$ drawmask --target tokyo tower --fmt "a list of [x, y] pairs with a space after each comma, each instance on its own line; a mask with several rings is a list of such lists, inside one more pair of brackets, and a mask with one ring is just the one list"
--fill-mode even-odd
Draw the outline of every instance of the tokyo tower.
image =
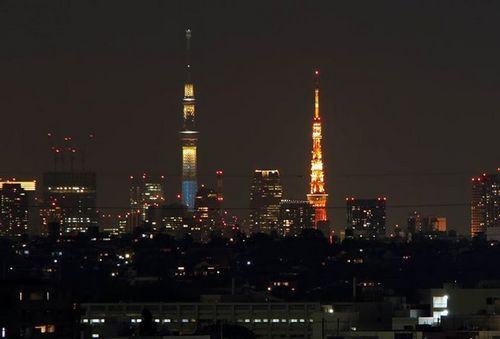
[[308, 201], [315, 208], [315, 223], [317, 227], [318, 222], [327, 220], [326, 202], [327, 202], [328, 195], [325, 190], [325, 179], [322, 152], [322, 146], [321, 142], [322, 138], [322, 126], [321, 122], [319, 101], [320, 95], [319, 81], [320, 75], [319, 69], [314, 69], [314, 114], [312, 128], [312, 137], [313, 141], [312, 148], [311, 169], [310, 192], [307, 196]]

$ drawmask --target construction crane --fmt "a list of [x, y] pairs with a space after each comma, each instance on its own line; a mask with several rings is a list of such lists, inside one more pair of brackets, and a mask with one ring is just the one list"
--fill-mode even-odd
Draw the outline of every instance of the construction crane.
[[54, 171], [63, 171], [67, 170], [65, 162], [66, 156], [69, 160], [69, 169], [72, 173], [75, 169], [75, 162], [79, 153], [81, 160], [81, 170], [85, 172], [86, 162], [86, 153], [90, 144], [94, 139], [96, 133], [89, 133], [83, 142], [81, 143], [82, 147], [76, 147], [74, 143], [74, 138], [71, 136], [64, 136], [61, 140], [57, 140], [53, 132], [48, 132], [47, 135], [49, 142], [49, 146], [50, 150], [53, 154], [54, 160]]

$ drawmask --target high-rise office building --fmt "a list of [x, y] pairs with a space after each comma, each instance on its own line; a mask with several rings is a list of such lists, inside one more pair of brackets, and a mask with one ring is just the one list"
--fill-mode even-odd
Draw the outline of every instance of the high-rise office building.
[[194, 86], [191, 77], [190, 50], [191, 29], [186, 30], [186, 68], [187, 78], [184, 86], [183, 109], [183, 128], [180, 134], [182, 149], [182, 201], [187, 207], [189, 211], [194, 211], [194, 202], [197, 189], [197, 150], [198, 132], [196, 131], [195, 116], [195, 105]]
[[269, 233], [274, 230], [277, 230], [279, 214], [280, 204], [282, 197], [282, 190], [283, 192], [279, 170], [267, 170], [257, 169], [254, 173], [251, 189], [250, 202], [250, 227], [252, 232], [254, 233], [258, 232]]
[[480, 176], [472, 178], [471, 216], [471, 236], [474, 237], [489, 234], [488, 238], [500, 238], [500, 168], [497, 169], [497, 173], [491, 174], [484, 173]]
[[202, 185], [198, 191], [195, 200], [195, 222], [193, 231], [193, 235], [203, 241], [207, 241], [212, 233], [220, 230], [221, 219], [220, 216], [220, 203], [218, 194], [215, 190]]
[[62, 233], [70, 233], [87, 232], [89, 228], [98, 226], [98, 214], [96, 208], [96, 174], [93, 172], [46, 172], [43, 177], [43, 195], [44, 207], [42, 216], [44, 225], [47, 226], [49, 222], [56, 222], [60, 223]]
[[[2, 234], [9, 235], [16, 235], [26, 233], [33, 235], [39, 235], [40, 227], [40, 222], [37, 203], [36, 194], [37, 183], [36, 180], [18, 180], [14, 179], [10, 180], [2, 180], [0, 177], [0, 191], [3, 191], [4, 197], [3, 203], [0, 207], [3, 217], [3, 224], [8, 226], [2, 226]], [[22, 220], [27, 217], [26, 225], [21, 227], [16, 227], [16, 225], [23, 225]], [[18, 207], [23, 204], [26, 207], [19, 209]], [[27, 212], [27, 216], [24, 215], [25, 211]], [[18, 186], [10, 186], [12, 185], [20, 185]], [[7, 201], [11, 201], [12, 205]]]
[[346, 236], [349, 234], [356, 238], [372, 239], [378, 237], [382, 237], [385, 235], [386, 223], [386, 198], [379, 197], [375, 199], [366, 199], [346, 198], [347, 212], [347, 223]]
[[326, 206], [328, 195], [325, 189], [325, 180], [323, 159], [322, 152], [322, 124], [320, 114], [320, 107], [319, 103], [320, 95], [319, 81], [320, 75], [318, 68], [314, 72], [315, 85], [314, 90], [314, 113], [312, 131], [312, 138], [313, 142], [312, 147], [311, 170], [310, 187], [310, 192], [307, 196], [307, 200], [315, 207], [315, 215], [316, 227], [319, 222], [325, 222], [328, 220], [327, 215]]
[[300, 234], [303, 229], [312, 228], [315, 226], [315, 209], [308, 201], [286, 200], [282, 200], [280, 204], [279, 217], [279, 228], [281, 236], [295, 236]]
[[[30, 200], [28, 188], [26, 184], [14, 182], [0, 182], [0, 235], [5, 236], [19, 236], [28, 233], [30, 224], [29, 225], [30, 209]], [[34, 181], [33, 183], [33, 191], [34, 189]]]
[[129, 200], [130, 204], [130, 229], [132, 229], [143, 224], [144, 222], [148, 222], [153, 209], [158, 208], [165, 203], [164, 186], [164, 177], [162, 176], [157, 179], [151, 177], [144, 173], [143, 175], [135, 177], [131, 175], [130, 196]]

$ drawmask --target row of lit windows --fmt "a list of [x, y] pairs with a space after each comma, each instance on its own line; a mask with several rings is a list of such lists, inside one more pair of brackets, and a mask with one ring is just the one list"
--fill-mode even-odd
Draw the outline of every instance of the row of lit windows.
[[[290, 319], [278, 318], [271, 318], [273, 319], [263, 318], [264, 319], [259, 318], [253, 319], [248, 318], [244, 319], [237, 319], [237, 322], [242, 323], [305, 323], [308, 321], [303, 318], [294, 318]], [[160, 322], [167, 323], [177, 322], [186, 323], [194, 323], [198, 320], [194, 319], [190, 319], [184, 318], [179, 320], [175, 319], [164, 319], [162, 320], [157, 318], [153, 320], [157, 323], [162, 323]], [[84, 318], [81, 323], [90, 324], [104, 324], [106, 319], [101, 318], [91, 319]], [[132, 323], [141, 323], [143, 319], [139, 318], [133, 318], [129, 320]], [[313, 322], [313, 319], [309, 319], [308, 322]]]
[[52, 192], [65, 193], [83, 193], [88, 192], [90, 191], [88, 187], [82, 187], [76, 186], [72, 187], [68, 186], [58, 186], [56, 187], [48, 187], [48, 190]]

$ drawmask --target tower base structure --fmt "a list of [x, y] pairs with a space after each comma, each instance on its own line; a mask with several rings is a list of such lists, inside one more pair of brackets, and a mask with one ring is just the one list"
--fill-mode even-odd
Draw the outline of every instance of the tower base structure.
[[307, 194], [307, 199], [312, 206], [314, 207], [315, 213], [315, 222], [316, 226], [319, 221], [326, 221], [327, 219], [326, 205], [328, 194], [324, 193], [320, 193], [316, 194]]

